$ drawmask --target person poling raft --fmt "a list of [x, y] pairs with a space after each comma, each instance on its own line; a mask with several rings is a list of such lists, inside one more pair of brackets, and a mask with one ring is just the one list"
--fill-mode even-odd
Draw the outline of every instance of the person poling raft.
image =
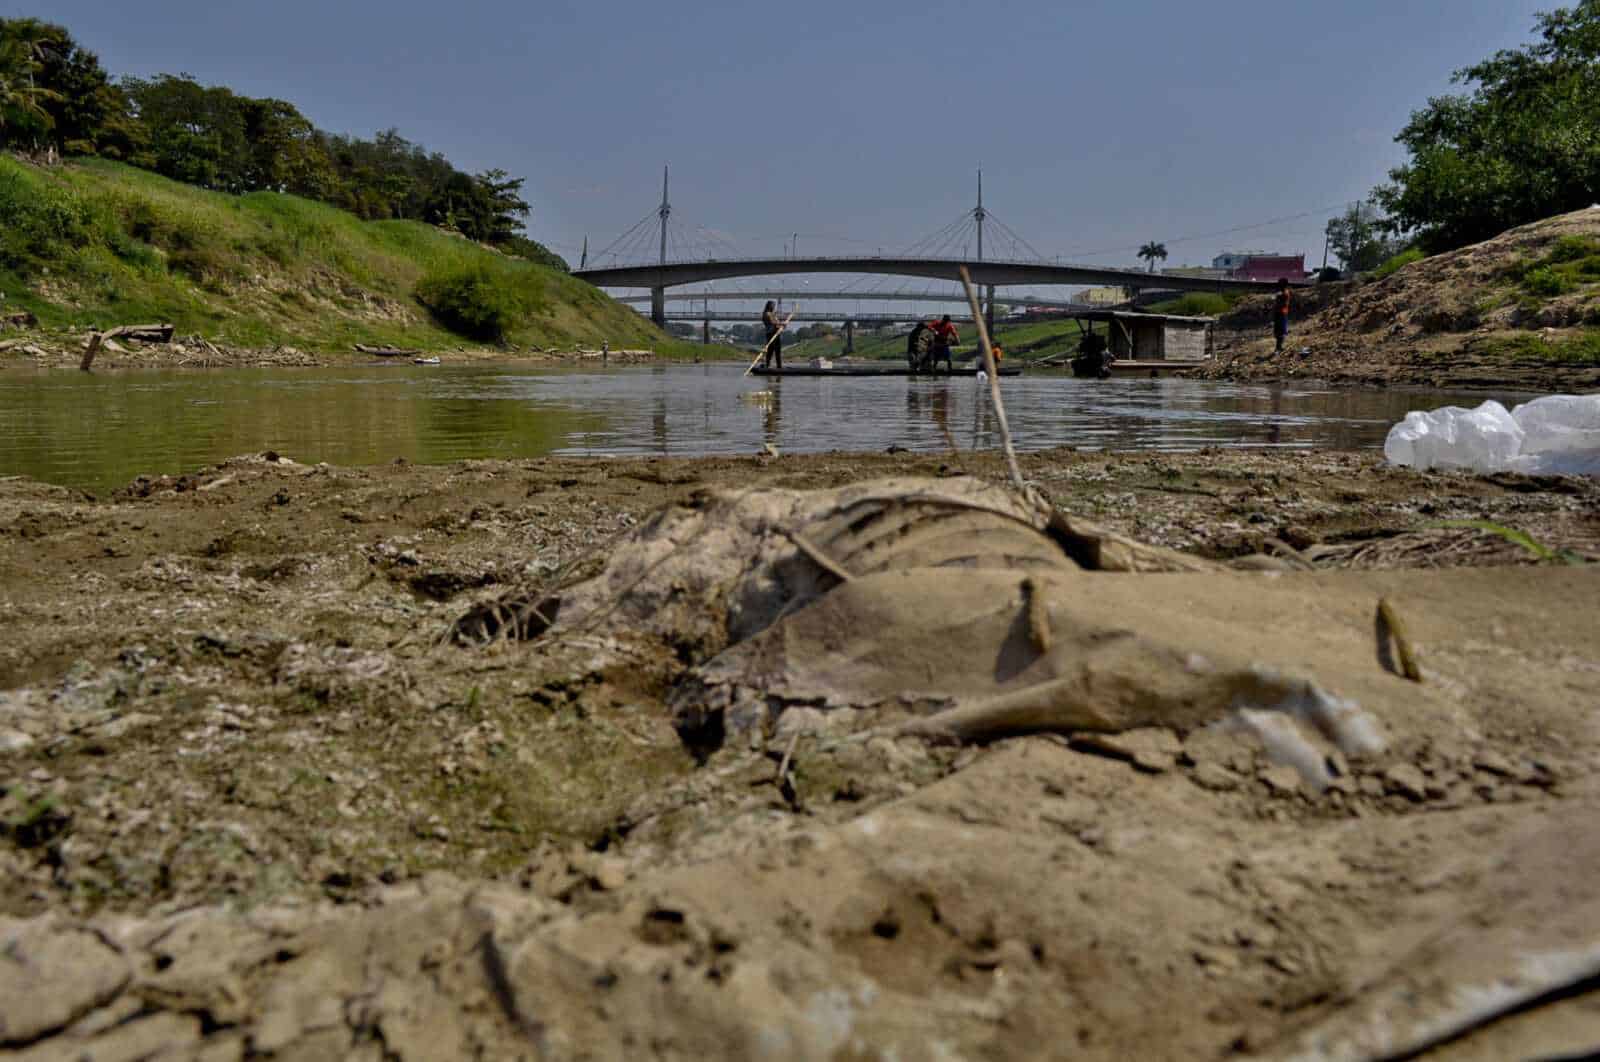
[[762, 318], [767, 334], [767, 341], [743, 375], [748, 375], [759, 367], [762, 374], [769, 371], [768, 361], [770, 357], [776, 356], [776, 370], [780, 375], [783, 371], [781, 352], [781, 336], [795, 315], [795, 310], [781, 321], [778, 320], [774, 302], [769, 300], [763, 312]]
[[788, 321], [779, 321], [774, 301], [768, 300], [762, 314], [762, 321], [766, 336], [766, 343], [761, 360], [761, 369], [768, 369], [775, 360], [775, 367], [781, 371], [783, 367], [782, 360], [782, 333]]

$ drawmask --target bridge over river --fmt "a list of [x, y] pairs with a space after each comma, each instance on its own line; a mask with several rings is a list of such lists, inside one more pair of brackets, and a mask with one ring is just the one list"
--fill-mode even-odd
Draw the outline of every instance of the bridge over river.
[[959, 281], [961, 268], [965, 265], [974, 284], [987, 288], [986, 300], [993, 303], [995, 287], [1030, 285], [1114, 286], [1130, 289], [1159, 288], [1163, 290], [1244, 293], [1270, 291], [1275, 285], [1265, 282], [1151, 273], [1137, 270], [1010, 260], [908, 257], [828, 257], [748, 258], [582, 268], [572, 274], [600, 287], [648, 288], [651, 295], [651, 318], [658, 323], [666, 322], [666, 288], [729, 278], [820, 273], [879, 274]]
[[[641, 240], [654, 241], [653, 221], [659, 220], [659, 243], [651, 262], [627, 262], [609, 248], [597, 257], [611, 259], [607, 264], [588, 265], [587, 254], [573, 275], [600, 287], [648, 289], [653, 321], [666, 324], [666, 291], [672, 288], [727, 279], [804, 274], [884, 275], [958, 282], [964, 268], [973, 283], [984, 288], [986, 315], [991, 325], [997, 287], [1085, 285], [1122, 288], [1135, 295], [1142, 289], [1213, 292], [1223, 294], [1269, 291], [1274, 284], [1265, 282], [1061, 263], [1040, 255], [1034, 258], [1015, 257], [1019, 250], [1037, 254], [1028, 242], [1007, 228], [983, 206], [982, 173], [978, 173], [978, 205], [954, 223], [906, 251], [889, 255], [805, 256], [792, 252], [782, 257], [744, 257], [726, 254], [717, 248], [688, 248], [673, 240], [669, 223], [672, 211], [665, 172], [661, 205], [613, 242], [613, 248], [632, 239], [636, 254]], [[994, 258], [983, 253], [986, 222], [1011, 238], [1013, 257]], [[962, 234], [968, 224], [975, 229], [976, 254], [968, 256]], [[958, 257], [941, 252], [956, 248], [963, 252]], [[673, 253], [692, 249], [694, 254]]]

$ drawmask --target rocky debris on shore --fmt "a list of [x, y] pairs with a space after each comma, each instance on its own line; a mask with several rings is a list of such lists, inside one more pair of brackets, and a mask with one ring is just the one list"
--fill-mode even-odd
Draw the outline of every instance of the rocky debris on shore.
[[[146, 333], [108, 334], [91, 331], [38, 329], [25, 326], [20, 336], [0, 340], [0, 369], [9, 364], [57, 368], [80, 367], [96, 335], [102, 335], [92, 360], [92, 368], [182, 368], [303, 367], [348, 363], [353, 356], [410, 362], [419, 349], [357, 345], [347, 354], [312, 353], [292, 346], [247, 347], [224, 343], [198, 335], [175, 335], [165, 343]], [[462, 357], [478, 360], [512, 357], [531, 357], [543, 361], [629, 364], [651, 362], [658, 356], [652, 351], [643, 349], [610, 350], [604, 357], [598, 349], [550, 350], [531, 346], [523, 350], [459, 350], [443, 359]]]
[[[317, 357], [292, 347], [249, 348], [217, 343], [198, 335], [174, 335], [165, 343], [146, 333], [104, 335], [100, 332], [37, 331], [27, 338], [0, 343], [0, 365], [18, 358], [37, 367], [79, 367], [91, 345], [95, 346], [94, 368], [162, 368], [183, 367], [206, 368], [257, 366], [303, 367], [319, 365]], [[102, 337], [97, 345], [93, 342], [97, 335]]]

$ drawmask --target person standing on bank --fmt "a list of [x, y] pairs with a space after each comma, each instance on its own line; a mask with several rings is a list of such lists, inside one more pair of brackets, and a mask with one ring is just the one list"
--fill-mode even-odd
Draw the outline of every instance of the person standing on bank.
[[767, 339], [767, 343], [762, 359], [762, 368], [767, 369], [774, 361], [777, 369], [782, 371], [781, 336], [784, 326], [777, 314], [774, 301], [768, 300], [761, 316]]
[[1288, 332], [1288, 326], [1291, 303], [1290, 285], [1286, 278], [1280, 278], [1278, 282], [1278, 291], [1274, 297], [1273, 316], [1273, 325], [1275, 341], [1275, 354], [1282, 354]]

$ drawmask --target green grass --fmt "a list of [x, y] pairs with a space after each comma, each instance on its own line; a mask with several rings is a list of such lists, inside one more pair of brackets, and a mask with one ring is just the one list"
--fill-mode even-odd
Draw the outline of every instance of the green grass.
[[1409, 248], [1385, 261], [1372, 272], [1371, 277], [1374, 281], [1381, 281], [1396, 273], [1407, 266], [1424, 259], [1426, 254], [1419, 248]]
[[1476, 349], [1491, 356], [1579, 364], [1600, 364], [1600, 329], [1584, 329], [1572, 335], [1562, 336], [1548, 342], [1539, 334], [1525, 334], [1489, 337]]
[[1473, 529], [1492, 534], [1524, 549], [1536, 560], [1542, 563], [1555, 562], [1577, 566], [1585, 565], [1587, 561], [1581, 555], [1569, 550], [1551, 548], [1538, 541], [1525, 531], [1485, 520], [1453, 520], [1441, 522], [1439, 527]]
[[1588, 236], [1567, 235], [1559, 238], [1541, 258], [1532, 261], [1520, 260], [1514, 262], [1504, 271], [1531, 308], [1536, 308], [1539, 301], [1565, 295], [1600, 281], [1600, 242]]
[[[499, 253], [424, 224], [404, 221], [364, 222], [336, 208], [291, 196], [263, 192], [237, 197], [202, 190], [115, 163], [93, 159], [46, 171], [0, 156], [0, 287], [8, 307], [31, 310], [46, 327], [97, 327], [166, 320], [185, 332], [245, 346], [291, 345], [333, 351], [364, 343], [443, 349], [482, 341], [472, 336], [500, 335], [511, 345], [647, 347], [675, 356], [694, 357], [699, 346], [672, 339], [634, 311], [559, 270]], [[424, 278], [474, 277], [471, 295], [494, 328], [454, 311], [435, 316], [416, 297]]]
[[1178, 298], [1153, 304], [1148, 308], [1148, 312], [1166, 314], [1177, 316], [1219, 316], [1231, 309], [1238, 300], [1238, 296], [1227, 296], [1215, 293], [1203, 292], [1189, 292]]

